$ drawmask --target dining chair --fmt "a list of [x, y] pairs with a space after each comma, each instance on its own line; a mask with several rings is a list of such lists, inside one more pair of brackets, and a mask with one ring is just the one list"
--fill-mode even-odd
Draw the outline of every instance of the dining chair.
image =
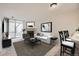
[[72, 40], [69, 36], [69, 31], [68, 30], [64, 30], [63, 32], [64, 36], [64, 39], [68, 41], [72, 41]]
[[74, 56], [75, 52], [75, 43], [70, 41], [65, 40], [64, 36], [63, 31], [59, 31], [60, 43], [60, 56], [64, 55], [64, 53], [68, 54], [72, 56]]

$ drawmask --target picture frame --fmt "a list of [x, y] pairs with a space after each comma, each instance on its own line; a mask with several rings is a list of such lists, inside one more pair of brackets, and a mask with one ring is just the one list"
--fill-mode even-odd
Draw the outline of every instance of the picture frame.
[[42, 23], [41, 26], [41, 32], [52, 32], [52, 22], [45, 22], [47, 23]]
[[35, 24], [35, 22], [33, 21], [29, 21], [27, 22], [26, 23], [26, 28], [34, 28]]

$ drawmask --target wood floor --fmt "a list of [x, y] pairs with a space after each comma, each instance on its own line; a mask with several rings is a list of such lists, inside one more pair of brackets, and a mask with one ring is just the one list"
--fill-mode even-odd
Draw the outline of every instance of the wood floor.
[[[17, 56], [17, 54], [13, 45], [11, 47], [5, 48], [0, 51], [0, 56]], [[55, 45], [52, 49], [51, 47], [50, 51], [49, 51], [44, 55], [47, 56], [60, 56], [60, 47], [58, 43], [57, 45]], [[76, 47], [76, 51], [75, 55], [78, 56], [79, 56], [79, 54], [76, 53], [79, 51]]]

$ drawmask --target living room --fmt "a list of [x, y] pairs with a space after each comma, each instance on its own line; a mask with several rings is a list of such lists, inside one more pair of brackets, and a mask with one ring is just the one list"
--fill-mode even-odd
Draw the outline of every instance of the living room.
[[[42, 45], [38, 45], [33, 47], [33, 48], [29, 48], [33, 50], [34, 49], [35, 49], [36, 52], [34, 55], [38, 55], [39, 56], [41, 54], [41, 56], [47, 55], [51, 56], [49, 55], [53, 56], [54, 55], [60, 56], [56, 53], [60, 52], [60, 50], [58, 46], [59, 46], [60, 42], [59, 43], [60, 39], [58, 31], [68, 30], [69, 31], [69, 35], [71, 36], [76, 32], [76, 28], [77, 30], [79, 26], [79, 10], [78, 12], [79, 8], [78, 10], [79, 6], [78, 6], [79, 4], [77, 3], [53, 3], [55, 4], [47, 3], [13, 3], [15, 4], [9, 3], [10, 4], [6, 3], [1, 3], [3, 4], [0, 4], [1, 9], [0, 10], [0, 14], [1, 18], [0, 23], [1, 21], [0, 25], [0, 30], [2, 30], [2, 22], [1, 22], [3, 19], [8, 18], [9, 20], [13, 20], [15, 25], [16, 24], [17, 24], [16, 22], [20, 20], [21, 20], [21, 21], [23, 25], [22, 27], [24, 28], [19, 27], [21, 28], [20, 29], [22, 29], [23, 32], [23, 29], [25, 34], [28, 31], [26, 30], [30, 31], [34, 31], [34, 37], [37, 33], [39, 36], [41, 32], [41, 35], [43, 35], [42, 39], [41, 40], [41, 41], [45, 43], [44, 45], [49, 46], [47, 47], [46, 46], [46, 50], [48, 48], [51, 48], [49, 49], [44, 52], [45, 49]], [[2, 48], [2, 31], [0, 31], [0, 37], [1, 35], [0, 39], [1, 37], [0, 41], [1, 45], [0, 43], [0, 51], [2, 51], [2, 54], [0, 55], [15, 55], [15, 56], [17, 55], [24, 55], [25, 57], [24, 53], [25, 55], [24, 51], [22, 52], [21, 53], [23, 54], [21, 54], [20, 53], [21, 50], [18, 50], [20, 46], [21, 42], [22, 41], [24, 41], [23, 37], [16, 38], [12, 38], [10, 35], [9, 33], [9, 35], [12, 42], [12, 47]], [[53, 44], [53, 41], [51, 45], [50, 43], [51, 43], [50, 39], [47, 39], [47, 41], [45, 38], [49, 38], [47, 37], [56, 38], [57, 38]], [[39, 47], [37, 46], [41, 46], [41, 47], [37, 48], [40, 49], [38, 48], [42, 48], [41, 53], [40, 54], [37, 54], [37, 49], [34, 48]], [[16, 25], [14, 26], [13, 26], [9, 24], [9, 27], [12, 27], [8, 29], [10, 30], [9, 31], [13, 28], [14, 30]], [[42, 29], [44, 24], [46, 24], [46, 29], [44, 29], [46, 30]], [[30, 28], [28, 27], [30, 23], [31, 25], [32, 23], [32, 28]], [[29, 54], [29, 52], [27, 49], [28, 53], [26, 56], [31, 55], [33, 54]], [[19, 42], [20, 42], [19, 44], [15, 44], [15, 43]], [[21, 31], [21, 37], [23, 33]], [[57, 49], [55, 52], [55, 47]], [[39, 49], [38, 53], [41, 51]], [[54, 50], [54, 51], [51, 52], [51, 50]], [[54, 8], [53, 6], [54, 4], [55, 6]], [[18, 49], [15, 48], [18, 47]], [[45, 39], [46, 40], [42, 40], [44, 39]], [[10, 50], [9, 52], [7, 51]], [[8, 52], [9, 54], [6, 53]], [[17, 30], [19, 31], [19, 29]], [[25, 46], [24, 44], [23, 46]], [[3, 52], [4, 50], [4, 54]], [[52, 5], [52, 8], [51, 6]], [[22, 43], [23, 45], [23, 42]], [[16, 45], [18, 46], [15, 46]], [[53, 47], [50, 47], [51, 46]], [[25, 47], [24, 48], [25, 50]]]

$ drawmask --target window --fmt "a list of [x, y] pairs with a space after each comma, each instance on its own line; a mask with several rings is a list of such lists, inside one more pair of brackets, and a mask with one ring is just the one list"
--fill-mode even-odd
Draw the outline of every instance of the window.
[[12, 38], [18, 37], [22, 37], [22, 33], [23, 25], [23, 21], [17, 20], [10, 20], [9, 23], [9, 37]]

